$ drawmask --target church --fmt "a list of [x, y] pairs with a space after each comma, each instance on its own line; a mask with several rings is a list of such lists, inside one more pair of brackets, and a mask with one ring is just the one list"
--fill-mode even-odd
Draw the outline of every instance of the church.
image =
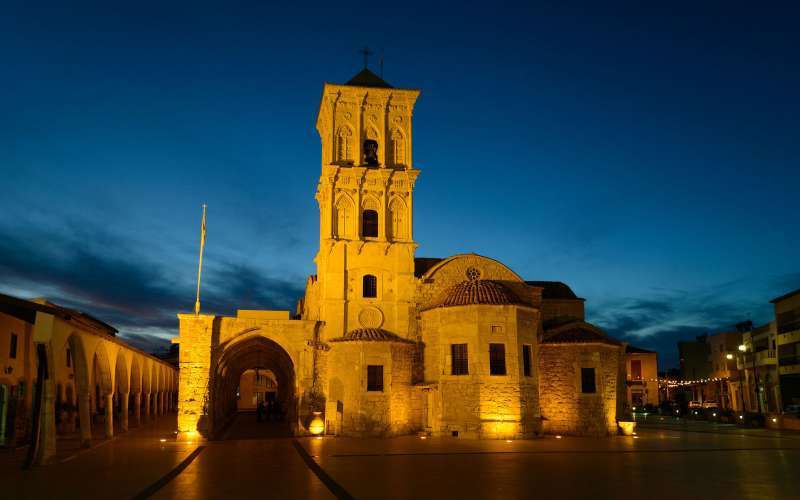
[[254, 371], [269, 374], [273, 397], [284, 413], [288, 431], [293, 435], [392, 436], [408, 434], [499, 439], [528, 438], [544, 434], [613, 435], [624, 412], [625, 345], [584, 320], [584, 302], [563, 282], [525, 280], [502, 262], [472, 253], [440, 258], [417, 258], [414, 236], [414, 189], [422, 170], [413, 162], [413, 113], [420, 90], [395, 88], [366, 68], [344, 84], [324, 84], [316, 125], [321, 139], [321, 171], [316, 191], [320, 220], [316, 272], [308, 278], [296, 311], [238, 310], [235, 317], [210, 314], [179, 314], [180, 374], [178, 424], [181, 439], [209, 438], [221, 431], [237, 412], [241, 377]]

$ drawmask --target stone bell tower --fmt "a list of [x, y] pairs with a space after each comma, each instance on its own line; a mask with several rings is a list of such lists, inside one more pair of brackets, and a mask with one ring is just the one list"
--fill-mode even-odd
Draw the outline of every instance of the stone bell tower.
[[314, 307], [308, 314], [325, 322], [325, 338], [337, 337], [357, 329], [383, 329], [406, 338], [408, 331], [410, 307], [414, 292], [413, 191], [419, 171], [414, 168], [412, 150], [412, 113], [420, 91], [394, 88], [366, 68], [344, 85], [325, 83], [316, 126], [321, 138], [322, 152], [322, 167], [316, 195], [320, 211], [320, 247], [315, 260], [317, 267]]

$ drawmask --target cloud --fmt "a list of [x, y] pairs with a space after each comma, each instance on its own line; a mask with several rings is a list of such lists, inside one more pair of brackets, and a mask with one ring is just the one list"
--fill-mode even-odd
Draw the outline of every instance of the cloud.
[[[158, 338], [177, 335], [177, 312], [193, 310], [195, 294], [194, 275], [178, 275], [167, 262], [183, 257], [170, 254], [159, 260], [138, 252], [132, 242], [92, 227], [50, 229], [4, 223], [0, 225], [0, 287], [7, 293], [44, 295], [53, 302], [87, 312], [118, 328], [121, 336], [148, 347], [159, 348], [163, 345]], [[204, 270], [203, 309], [221, 314], [231, 314], [238, 308], [271, 309], [290, 309], [303, 292], [304, 281], [298, 277], [296, 282], [274, 277], [262, 269], [253, 265], [211, 261]]]
[[695, 290], [652, 288], [644, 297], [597, 300], [589, 319], [602, 327], [612, 336], [631, 343], [639, 347], [657, 350], [662, 369], [678, 366], [677, 342], [683, 340], [694, 340], [697, 336], [733, 330], [738, 322], [751, 318], [758, 325], [772, 320], [772, 308], [768, 301], [775, 296], [797, 277], [795, 273], [780, 277], [764, 277], [760, 282], [744, 279], [737, 279]]
[[148, 353], [159, 354], [167, 353], [170, 348], [171, 342], [167, 339], [158, 336], [145, 334], [133, 334], [128, 333], [119, 336], [127, 343], [132, 346]]

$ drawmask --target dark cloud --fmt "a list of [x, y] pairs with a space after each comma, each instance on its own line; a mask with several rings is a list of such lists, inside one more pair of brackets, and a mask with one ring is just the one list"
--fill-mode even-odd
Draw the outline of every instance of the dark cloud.
[[143, 334], [125, 334], [120, 336], [123, 340], [132, 346], [146, 352], [156, 354], [164, 354], [169, 351], [171, 344], [170, 340], [158, 336]]
[[[177, 275], [166, 262], [159, 261], [135, 251], [136, 245], [109, 233], [86, 227], [58, 231], [5, 224], [0, 226], [0, 284], [6, 291], [23, 290], [45, 296], [51, 301], [88, 312], [118, 328], [121, 334], [142, 345], [161, 346], [161, 341], [152, 334], [177, 335], [177, 312], [193, 310], [195, 293], [194, 274]], [[221, 314], [231, 314], [238, 308], [271, 309], [292, 309], [296, 300], [302, 295], [304, 282], [300, 277], [294, 282], [273, 277], [252, 265], [210, 262], [203, 271], [203, 310]]]
[[[767, 280], [762, 293], [754, 283], [744, 280], [737, 280], [710, 286], [698, 291], [653, 289], [647, 298], [626, 298], [602, 301], [596, 305], [598, 311], [589, 318], [606, 330], [610, 335], [640, 347], [658, 351], [662, 370], [678, 366], [677, 342], [683, 340], [693, 340], [700, 335], [734, 330], [736, 323], [751, 318], [757, 325], [772, 320], [772, 310], [768, 302], [776, 285], [781, 286], [786, 280]], [[755, 302], [751, 299], [742, 298], [741, 290], [751, 291], [762, 298], [761, 302]]]

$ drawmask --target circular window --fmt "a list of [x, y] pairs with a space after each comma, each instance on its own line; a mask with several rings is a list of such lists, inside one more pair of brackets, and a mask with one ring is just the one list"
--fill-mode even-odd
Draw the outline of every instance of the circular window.
[[466, 271], [466, 276], [468, 280], [473, 281], [479, 280], [481, 276], [481, 271], [473, 267], [469, 267]]

